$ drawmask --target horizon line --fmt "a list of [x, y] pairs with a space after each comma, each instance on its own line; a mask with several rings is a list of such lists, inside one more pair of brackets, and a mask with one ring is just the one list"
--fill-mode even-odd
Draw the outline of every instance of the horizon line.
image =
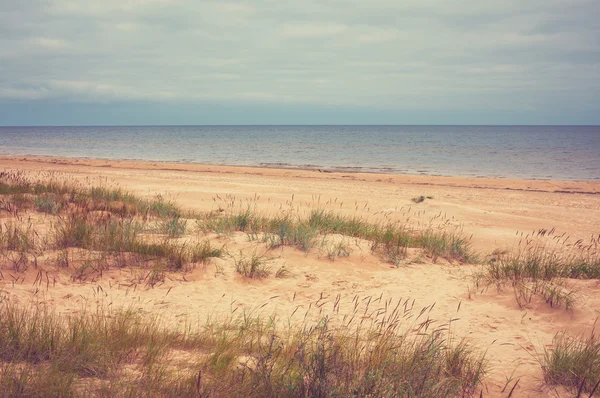
[[380, 126], [384, 127], [388, 126], [425, 127], [433, 126], [440, 127], [555, 127], [559, 126], [566, 127], [600, 127], [600, 124], [439, 124], [434, 124], [88, 124], [51, 124], [45, 125], [41, 124], [31, 125], [0, 125], [0, 128], [23, 127], [247, 127], [251, 126], [262, 127], [311, 127], [334, 126], [344, 127], [353, 126]]

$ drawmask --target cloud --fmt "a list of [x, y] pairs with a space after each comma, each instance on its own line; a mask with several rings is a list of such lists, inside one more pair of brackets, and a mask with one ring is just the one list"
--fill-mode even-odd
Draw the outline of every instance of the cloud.
[[37, 37], [29, 40], [32, 44], [40, 47], [43, 49], [53, 50], [57, 49], [61, 49], [67, 47], [67, 42], [66, 40], [47, 37]]
[[392, 110], [462, 109], [474, 112], [528, 108], [540, 110], [566, 107], [597, 108], [600, 97], [600, 28], [594, 19], [600, 12], [598, 0], [535, 0], [527, 1], [461, 0], [453, 3], [428, 0], [321, 1], [285, 2], [271, 0], [243, 1], [145, 0], [24, 0], [20, 1], [0, 0], [0, 100], [55, 100], [79, 102], [150, 101], [206, 101], [263, 103]]
[[372, 43], [382, 43], [391, 41], [395, 41], [401, 37], [401, 33], [395, 28], [388, 28], [384, 29], [376, 28], [369, 28], [364, 31], [357, 34], [357, 39], [359, 43], [363, 43], [367, 44]]
[[294, 23], [290, 24], [286, 24], [282, 25], [280, 33], [282, 37], [295, 38], [325, 38], [338, 35], [347, 30], [349, 28], [342, 24], [329, 23], [325, 24], [321, 23]]
[[46, 98], [49, 94], [48, 90], [42, 87], [34, 88], [8, 88], [0, 87], [0, 98], [6, 98], [20, 100], [37, 100]]

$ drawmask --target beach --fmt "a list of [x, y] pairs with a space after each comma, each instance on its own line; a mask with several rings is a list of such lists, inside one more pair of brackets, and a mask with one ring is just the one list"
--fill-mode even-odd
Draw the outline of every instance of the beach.
[[[251, 210], [257, 214], [272, 217], [287, 211], [302, 215], [316, 209], [375, 222], [402, 222], [418, 231], [425, 227], [458, 229], [468, 238], [479, 264], [421, 255], [409, 249], [407, 260], [391, 264], [374, 255], [364, 241], [337, 236], [345, 245], [334, 257], [324, 249], [306, 252], [293, 247], [282, 246], [268, 252], [268, 261], [272, 268], [286, 267], [291, 277], [248, 280], [233, 272], [236, 253], [265, 247], [249, 239], [247, 233], [237, 232], [224, 236], [209, 234], [210, 240], [226, 246], [231, 257], [213, 259], [207, 266], [169, 274], [162, 283], [150, 287], [131, 289], [132, 270], [111, 268], [92, 281], [75, 281], [63, 271], [52, 271], [57, 279], [42, 292], [32, 287], [38, 271], [31, 268], [15, 281], [8, 278], [6, 270], [0, 284], [4, 293], [22, 302], [41, 301], [51, 303], [56, 311], [70, 313], [101, 302], [164, 315], [176, 324], [178, 317], [199, 320], [240, 309], [288, 317], [299, 307], [307, 309], [316, 302], [332, 301], [339, 296], [338, 312], [351, 307], [356, 297], [412, 301], [415, 308], [427, 308], [427, 317], [441, 323], [448, 322], [456, 339], [466, 339], [487, 354], [490, 372], [479, 389], [486, 396], [506, 396], [517, 380], [514, 396], [543, 397], [566, 393], [560, 386], [557, 391], [545, 384], [539, 360], [558, 332], [566, 331], [574, 335], [590, 333], [600, 310], [600, 285], [597, 279], [570, 279], [566, 281], [576, 293], [575, 305], [568, 309], [551, 306], [544, 300], [535, 299], [525, 305], [518, 304], [512, 286], [482, 284], [474, 277], [493, 254], [518, 250], [520, 242], [542, 230], [569, 237], [571, 243], [600, 234], [600, 182], [507, 179], [336, 172], [331, 171], [189, 164], [22, 156], [2, 156], [0, 160], [0, 170], [13, 170], [36, 176], [51, 175], [55, 178], [119, 188], [149, 199], [160, 195], [179, 204], [184, 209], [201, 213]], [[325, 303], [318, 315], [332, 311]], [[38, 214], [33, 222], [44, 223]]]
[[433, 196], [434, 200], [428, 201], [421, 207], [413, 206], [415, 210], [426, 210], [429, 216], [441, 212], [452, 216], [463, 225], [466, 231], [476, 236], [473, 242], [480, 250], [491, 250], [514, 243], [516, 232], [529, 232], [542, 228], [555, 228], [570, 235], [576, 240], [597, 233], [600, 216], [600, 183], [592, 182], [502, 179], [498, 178], [476, 178], [360, 173], [333, 173], [314, 170], [291, 170], [271, 168], [216, 166], [190, 164], [39, 157], [5, 157], [1, 158], [0, 166], [36, 172], [49, 171], [64, 173], [79, 178], [107, 178], [142, 196], [152, 196], [158, 193], [171, 195], [184, 207], [201, 211], [213, 210], [215, 195], [231, 194], [242, 200], [261, 195], [264, 203], [256, 204], [265, 211], [271, 211], [290, 201], [293, 195], [297, 206], [312, 202], [319, 195], [322, 203], [337, 199], [336, 210], [354, 214], [356, 204], [368, 204], [371, 215], [414, 205], [410, 199], [416, 196]]

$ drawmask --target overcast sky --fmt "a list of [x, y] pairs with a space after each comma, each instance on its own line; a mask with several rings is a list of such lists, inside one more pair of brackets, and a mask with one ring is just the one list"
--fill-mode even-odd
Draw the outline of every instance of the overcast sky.
[[363, 0], [359, 1], [325, 0], [259, 0], [240, 2], [185, 0], [0, 0], [0, 125], [137, 124], [600, 124], [600, 0]]

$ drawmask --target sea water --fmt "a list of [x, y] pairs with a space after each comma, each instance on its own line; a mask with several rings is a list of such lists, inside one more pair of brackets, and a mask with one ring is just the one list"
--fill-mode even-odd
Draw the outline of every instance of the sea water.
[[0, 154], [105, 159], [141, 160], [222, 165], [233, 165], [404, 174], [411, 174], [593, 181], [600, 180], [600, 126], [336, 126], [164, 126], [40, 127], [0, 127]]

